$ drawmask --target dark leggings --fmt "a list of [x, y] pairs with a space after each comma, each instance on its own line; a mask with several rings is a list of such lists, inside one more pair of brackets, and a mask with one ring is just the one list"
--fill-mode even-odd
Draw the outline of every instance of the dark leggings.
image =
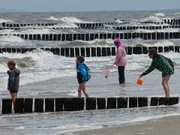
[[125, 67], [123, 66], [118, 66], [119, 80], [120, 85], [121, 84], [125, 83]]

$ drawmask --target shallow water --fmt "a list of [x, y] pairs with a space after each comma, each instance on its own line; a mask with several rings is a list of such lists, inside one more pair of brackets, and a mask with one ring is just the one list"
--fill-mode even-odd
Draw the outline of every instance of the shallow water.
[[137, 122], [151, 119], [155, 119], [163, 117], [178, 115], [179, 116], [180, 115], [180, 111], [179, 107], [173, 106], [175, 107], [157, 107], [151, 108], [129, 109], [112, 110], [90, 111], [73, 112], [53, 113], [37, 114], [15, 115], [10, 115], [0, 116], [0, 128], [1, 134], [6, 135], [12, 134], [13, 135], [24, 135], [22, 134], [31, 135], [54, 135], [67, 134], [67, 135], [76, 131], [81, 131], [91, 129], [96, 129], [110, 127], [122, 126], [125, 124], [132, 124], [135, 122]]

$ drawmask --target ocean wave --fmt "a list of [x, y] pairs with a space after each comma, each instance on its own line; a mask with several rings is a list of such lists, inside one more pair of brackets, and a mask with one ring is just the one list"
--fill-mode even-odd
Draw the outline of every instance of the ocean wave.
[[120, 24], [124, 23], [122, 20], [118, 19], [116, 19], [115, 22]]
[[15, 36], [9, 36], [11, 35], [7, 36], [0, 36], [0, 41], [2, 45], [4, 41], [5, 42], [8, 43], [6, 42], [12, 43], [16, 42], [17, 43], [21, 43], [25, 41], [25, 40], [19, 37]]
[[151, 30], [139, 29], [132, 31], [135, 32], [139, 33], [143, 32], [147, 33], [158, 32], [179, 32], [180, 30], [180, 29], [166, 28], [167, 29], [163, 29]]
[[[67, 58], [55, 55], [51, 52], [47, 51], [44, 51], [40, 49], [37, 49], [30, 52], [27, 52], [23, 54], [17, 53], [1, 53], [0, 56], [0, 64], [4, 64], [6, 62], [11, 59], [13, 59], [17, 61], [17, 66], [20, 68], [28, 68], [30, 67], [40, 71], [42, 70], [46, 70], [61, 69], [70, 68], [72, 66], [74, 69], [74, 58]], [[4, 71], [0, 70], [0, 72], [7, 72], [5, 71]]]
[[[27, 28], [29, 29], [24, 29], [20, 31], [19, 32], [19, 33], [24, 34], [49, 34], [54, 32], [54, 30], [46, 28], [40, 28], [42, 29], [39, 28], [35, 29], [31, 29]], [[17, 33], [17, 32], [16, 31], [16, 33]]]
[[90, 45], [95, 46], [93, 45], [100, 46], [110, 46], [108, 45], [112, 46], [113, 44], [113, 40], [111, 39], [95, 39], [91, 41], [87, 41], [79, 40], [73, 41], [73, 43], [67, 43], [67, 45], [76, 45], [81, 46], [83, 45], [88, 46], [92, 46]]
[[164, 13], [160, 12], [159, 13], [155, 13], [155, 16], [160, 17], [165, 17], [166, 15]]
[[0, 34], [10, 34], [15, 31], [11, 29], [2, 29], [1, 31], [0, 29]]
[[46, 18], [46, 20], [58, 21], [59, 19], [53, 16], [48, 17], [50, 18]]
[[87, 23], [87, 21], [84, 21], [79, 19], [75, 17], [63, 17], [59, 19], [62, 20], [60, 21], [71, 23]]
[[6, 19], [0, 18], [0, 23], [14, 22], [12, 20], [8, 19]]
[[65, 23], [59, 23], [56, 25], [48, 27], [50, 28], [78, 28], [78, 26], [76, 24], [72, 23], [67, 23], [63, 22]]
[[52, 16], [48, 17], [50, 18], [46, 18], [47, 20], [58, 21], [68, 23], [91, 23], [88, 21], [84, 21], [78, 18], [71, 16], [70, 16], [66, 17], [68, 16], [59, 18]]
[[161, 18], [157, 16], [151, 16], [144, 18], [139, 21], [141, 22], [163, 22], [162, 18]]
[[22, 54], [12, 53], [1, 53], [0, 56], [0, 69], [1, 81], [0, 79], [1, 86], [0, 90], [2, 91], [6, 89], [6, 85], [7, 75], [4, 73], [6, 73], [8, 69], [7, 64], [8, 60], [12, 59], [16, 60], [17, 64], [17, 69], [18, 67], [21, 71], [21, 85], [43, 81], [48, 80], [53, 78], [57, 78], [70, 76], [75, 75], [75, 62], [74, 64], [75, 59], [73, 58], [67, 58], [59, 56], [53, 55], [53, 53], [46, 51], [40, 50], [42, 49], [38, 49], [33, 51]]
[[131, 42], [126, 43], [129, 45], [127, 46], [136, 46], [151, 47], [162, 47], [165, 46], [163, 47], [168, 46], [173, 46], [177, 45], [173, 42], [168, 40], [162, 40], [154, 42], [147, 42], [141, 39], [137, 40], [139, 39], [135, 40], [133, 43]]

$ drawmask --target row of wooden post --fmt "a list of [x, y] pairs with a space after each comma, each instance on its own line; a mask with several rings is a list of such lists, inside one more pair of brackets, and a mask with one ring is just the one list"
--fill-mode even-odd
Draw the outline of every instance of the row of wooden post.
[[[115, 109], [128, 108], [145, 107], [149, 106], [170, 105], [174, 105], [179, 103], [179, 97], [172, 97], [168, 98], [162, 97], [150, 97], [152, 98], [144, 97], [101, 97], [81, 98], [76, 98], [72, 97], [74, 98], [34, 98], [36, 99], [30, 98], [18, 98], [15, 105], [14, 109], [15, 113], [29, 113], [38, 112], [36, 113], [45, 112], [49, 112], [70, 111], [74, 111], [104, 109]], [[2, 102], [2, 114], [11, 114], [12, 112], [12, 104], [11, 99], [3, 99]]]
[[136, 39], [153, 40], [162, 40], [175, 39], [179, 39], [180, 37], [180, 32], [125, 32], [121, 33], [105, 32], [101, 33], [101, 32], [99, 33], [69, 33], [51, 34], [17, 34], [0, 34], [0, 36], [17, 36], [23, 39], [28, 40], [35, 40], [52, 41], [74, 41], [78, 40], [87, 41], [91, 41], [97, 39], [113, 39], [117, 37], [118, 36], [122, 39]]
[[[115, 47], [61, 47], [57, 48], [39, 48], [45, 51], [49, 51], [56, 55], [58, 55], [68, 57], [74, 57], [79, 56], [92, 57], [111, 56], [115, 56], [115, 51], [116, 53]], [[128, 55], [137, 54], [147, 54], [149, 49], [153, 47], [143, 47], [139, 46], [133, 47], [128, 46], [126, 49]], [[32, 51], [38, 48], [0, 48], [0, 53], [24, 53]], [[161, 47], [156, 47], [159, 53], [172, 51], [175, 52], [180, 52], [180, 46], [159, 46]]]

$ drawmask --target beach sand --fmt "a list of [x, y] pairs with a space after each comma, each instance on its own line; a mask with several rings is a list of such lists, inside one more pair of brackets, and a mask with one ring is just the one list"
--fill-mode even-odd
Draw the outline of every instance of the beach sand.
[[76, 135], [179, 135], [180, 133], [180, 116], [172, 116], [168, 117], [159, 119], [150, 120], [142, 122], [133, 123], [129, 125], [125, 125], [121, 127], [105, 128], [93, 130], [91, 130], [79, 132], [73, 133]]

